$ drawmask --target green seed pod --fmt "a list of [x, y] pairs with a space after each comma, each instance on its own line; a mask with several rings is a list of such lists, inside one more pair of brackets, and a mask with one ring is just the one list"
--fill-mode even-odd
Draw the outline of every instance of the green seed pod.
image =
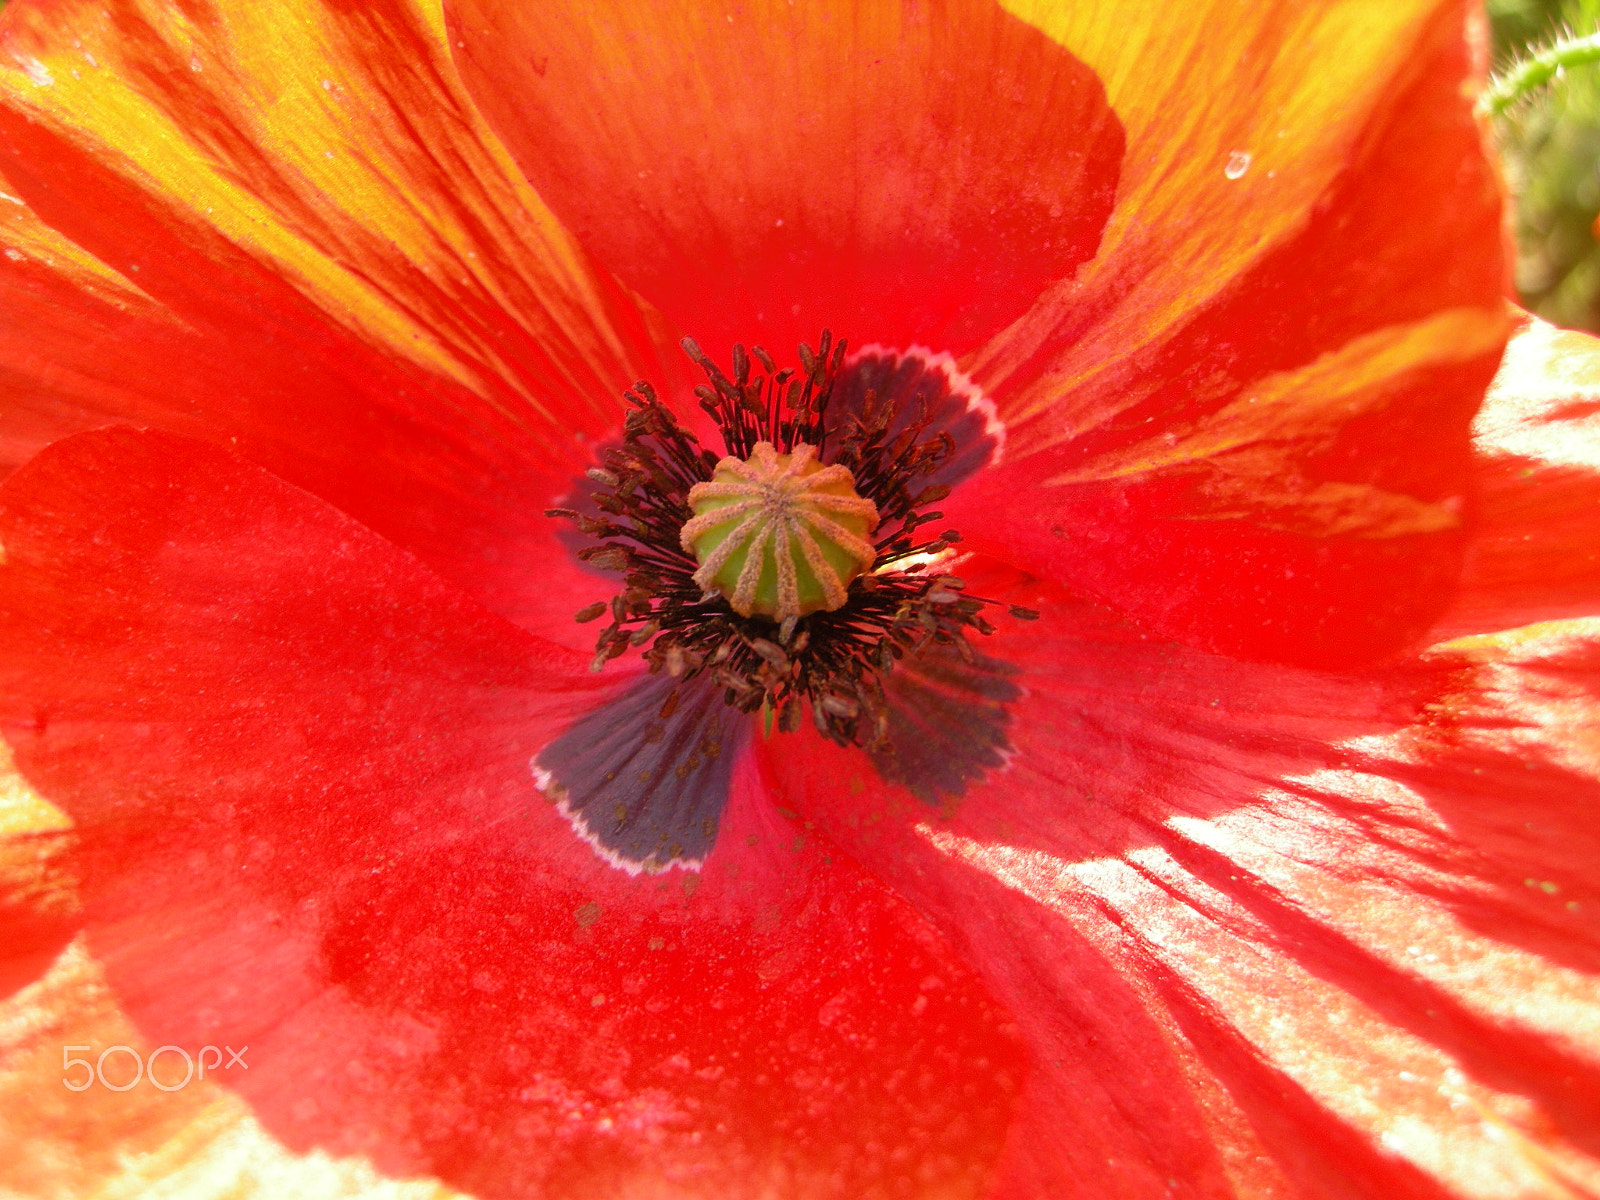
[[798, 443], [791, 454], [780, 454], [770, 442], [756, 443], [748, 461], [729, 456], [717, 463], [712, 480], [691, 487], [687, 500], [696, 515], [682, 526], [681, 545], [701, 563], [693, 578], [703, 589], [720, 591], [741, 616], [761, 615], [780, 621], [818, 611], [831, 611], [845, 605], [850, 582], [874, 563], [877, 550], [867, 538], [879, 521], [875, 504], [856, 495], [854, 478], [846, 467], [818, 463], [814, 446]]

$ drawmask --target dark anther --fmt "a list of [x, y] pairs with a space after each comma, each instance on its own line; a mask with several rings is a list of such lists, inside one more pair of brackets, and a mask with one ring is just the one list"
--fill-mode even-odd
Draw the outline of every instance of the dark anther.
[[[799, 346], [800, 370], [778, 369], [765, 349], [734, 347], [731, 378], [689, 338], [682, 347], [707, 378], [694, 392], [720, 429], [726, 453], [743, 461], [761, 441], [786, 454], [802, 443], [815, 447], [820, 461], [850, 470], [857, 494], [877, 505], [873, 567], [851, 583], [844, 606], [778, 622], [760, 616], [740, 617], [721, 594], [695, 585], [696, 559], [680, 545], [681, 528], [694, 515], [686, 499], [692, 486], [710, 479], [720, 457], [700, 444], [644, 381], [628, 390], [624, 436], [588, 473], [590, 516], [571, 508], [552, 508], [547, 515], [572, 520], [581, 533], [611, 539], [578, 551], [581, 560], [623, 576], [623, 590], [609, 602], [589, 605], [577, 614], [578, 621], [592, 621], [609, 611], [612, 619], [597, 638], [593, 669], [639, 646], [652, 672], [679, 680], [706, 674], [728, 704], [744, 712], [771, 711], [780, 730], [794, 731], [808, 711], [820, 731], [840, 744], [882, 745], [890, 725], [883, 679], [902, 661], [913, 661], [934, 646], [972, 662], [968, 635], [994, 632], [982, 614], [994, 601], [967, 595], [963, 579], [927, 570], [930, 560], [961, 540], [955, 529], [919, 539], [918, 529], [942, 516], [924, 509], [949, 495], [949, 485], [926, 478], [955, 457], [958, 447], [947, 431], [934, 428], [925, 403], [909, 408], [870, 391], [863, 402], [829, 414], [847, 346], [824, 330], [816, 350]], [[679, 693], [673, 689], [660, 709], [661, 720], [671, 716]], [[1038, 613], [1011, 605], [1011, 616], [1032, 620]]]

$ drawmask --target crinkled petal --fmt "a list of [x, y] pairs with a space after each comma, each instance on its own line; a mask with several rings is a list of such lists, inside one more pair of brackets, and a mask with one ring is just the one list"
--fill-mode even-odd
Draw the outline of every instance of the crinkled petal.
[[[431, 1176], [484, 1197], [578, 1197], [671, 1192], [717, 1195], [896, 1195], [907, 1180], [924, 1194], [977, 1195], [984, 1187], [1020, 1085], [1020, 1057], [1003, 1013], [915, 913], [821, 840], [778, 819], [749, 757], [736, 768], [718, 856], [702, 872], [631, 876], [603, 864], [537, 790], [529, 759], [615, 686], [577, 655], [526, 636], [339, 511], [204, 442], [116, 428], [72, 437], [47, 449], [0, 487], [0, 718], [26, 781], [73, 819], [69, 865], [79, 882], [87, 944], [143, 1039], [156, 1045], [249, 1047], [247, 1071], [219, 1078], [289, 1150], [361, 1158], [387, 1176]], [[48, 1060], [37, 1090], [59, 1089], [61, 1061]]]
[[1018, 666], [1008, 765], [941, 810], [875, 781], [865, 759], [824, 745], [771, 749], [774, 775], [794, 806], [936, 921], [1017, 1017], [1035, 1066], [1008, 1146], [1002, 1194], [1068, 1196], [1543, 1197], [1600, 1186], [1600, 939], [1595, 938], [1600, 856], [1594, 829], [1600, 642], [1593, 622], [1559, 624], [1444, 646], [1380, 675], [1338, 675], [1229, 660], [1150, 640], [1126, 623], [1037, 584], [1005, 593], [1044, 612], [1024, 633], [1001, 632], [987, 649]]
[[312, 0], [231, 0], [199, 6], [148, 0], [15, 0], [0, 19], [0, 464], [9, 469], [64, 433], [124, 419], [217, 440], [335, 504], [406, 547], [510, 618], [540, 628], [548, 616], [524, 563], [549, 543], [541, 511], [620, 416], [619, 390], [643, 373], [661, 377], [641, 312], [590, 266], [525, 183], [465, 96], [444, 46], [441, 14], [424, 0], [348, 5]]
[[693, 0], [658, 5], [460, 1], [447, 4], [463, 77], [545, 201], [596, 255], [683, 329], [721, 356], [734, 341], [763, 343], [782, 356], [826, 326], [855, 342], [967, 351], [1022, 313], [1047, 283], [1068, 275], [1095, 252], [1122, 166], [1122, 131], [1094, 74], [1060, 45], [987, 0], [941, 0], [929, 6], [857, 2], [816, 7], [769, 0], [734, 7]]

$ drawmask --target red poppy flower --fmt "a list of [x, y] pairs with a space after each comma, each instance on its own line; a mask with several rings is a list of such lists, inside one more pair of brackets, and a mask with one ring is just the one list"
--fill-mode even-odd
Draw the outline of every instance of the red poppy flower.
[[[0, 19], [0, 354], [7, 481], [0, 488], [0, 718], [17, 767], [6, 812], [5, 1184], [23, 1192], [256, 1187], [269, 1194], [338, 1194], [413, 1175], [483, 1196], [1529, 1196], [1598, 1187], [1593, 718], [1595, 551], [1594, 344], [1531, 328], [1469, 437], [1505, 338], [1496, 187], [1469, 114], [1479, 31], [1459, 3], [1192, 9], [1098, 5], [633, 6], [306, 0], [11, 0]], [[826, 324], [870, 352], [839, 360], [826, 461], [888, 396], [959, 543], [965, 587], [902, 582], [944, 642], [875, 666], [861, 655], [898, 635], [856, 598], [820, 617], [882, 728], [819, 682], [795, 731], [766, 733], [738, 686], [680, 658], [711, 624], [663, 626], [594, 673], [594, 628], [572, 617], [617, 589], [572, 542], [544, 512], [614, 487], [623, 390], [642, 377], [716, 451], [676, 340], [687, 333], [728, 364], [735, 341], [783, 356]], [[831, 681], [791, 626], [755, 658]], [[635, 575], [616, 622], [623, 636], [666, 602]], [[880, 498], [911, 478], [883, 457]]]

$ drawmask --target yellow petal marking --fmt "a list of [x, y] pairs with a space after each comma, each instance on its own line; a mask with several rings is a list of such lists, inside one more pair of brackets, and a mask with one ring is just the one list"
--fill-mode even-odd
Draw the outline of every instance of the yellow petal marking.
[[[180, 6], [154, 0], [129, 0], [122, 15], [134, 37], [98, 3], [64, 2], [16, 12], [0, 54], [0, 101], [85, 147], [102, 163], [139, 186], [180, 220], [211, 227], [359, 336], [475, 391], [522, 424], [571, 436], [571, 414], [558, 415], [528, 385], [528, 367], [506, 358], [504, 321], [520, 323], [550, 359], [538, 368], [610, 413], [614, 382], [639, 373], [609, 317], [607, 297], [572, 243], [466, 98], [450, 57], [439, 3], [417, 0], [395, 39], [413, 38], [422, 55], [385, 74], [371, 62], [387, 45], [317, 0], [219, 0], [194, 20]], [[0, 173], [0, 248], [52, 265], [87, 290], [143, 296], [131, 281], [40, 225]]]
[[[1116, 202], [1096, 259], [1040, 299], [1032, 312], [982, 350], [967, 367], [990, 395], [1002, 395], [1013, 457], [1037, 452], [1114, 418], [1107, 405], [1131, 409], [1143, 396], [1101, 380], [1160, 344], [1250, 268], [1308, 227], [1322, 198], [1359, 151], [1375, 113], [1411, 76], [1421, 39], [1441, 7], [1435, 0], [1403, 0], [1383, 5], [1357, 0], [1310, 5], [1278, 4], [1244, 18], [1229, 0], [1202, 0], [1177, 21], [1165, 0], [1133, 0], [1115, 5], [1061, 4], [1051, 0], [1002, 0], [1003, 7], [1054, 39], [1096, 71], [1127, 134], [1126, 152]], [[1102, 314], [1049, 368], [1020, 390], [1003, 383], [1060, 326], [1088, 309]]]
[[1297, 462], [1326, 448], [1351, 419], [1383, 409], [1411, 371], [1466, 362], [1496, 351], [1505, 332], [1506, 316], [1475, 308], [1457, 308], [1408, 324], [1391, 326], [1355, 339], [1305, 366], [1265, 377], [1233, 402], [1196, 421], [1166, 429], [1161, 438], [1110, 452], [1046, 481], [1052, 487], [1158, 475], [1195, 475], [1200, 506], [1193, 515], [1202, 519], [1247, 518], [1265, 526], [1316, 535], [1394, 536], [1453, 528], [1460, 523], [1459, 503], [1426, 501], [1361, 483], [1312, 479], [1299, 469]]

